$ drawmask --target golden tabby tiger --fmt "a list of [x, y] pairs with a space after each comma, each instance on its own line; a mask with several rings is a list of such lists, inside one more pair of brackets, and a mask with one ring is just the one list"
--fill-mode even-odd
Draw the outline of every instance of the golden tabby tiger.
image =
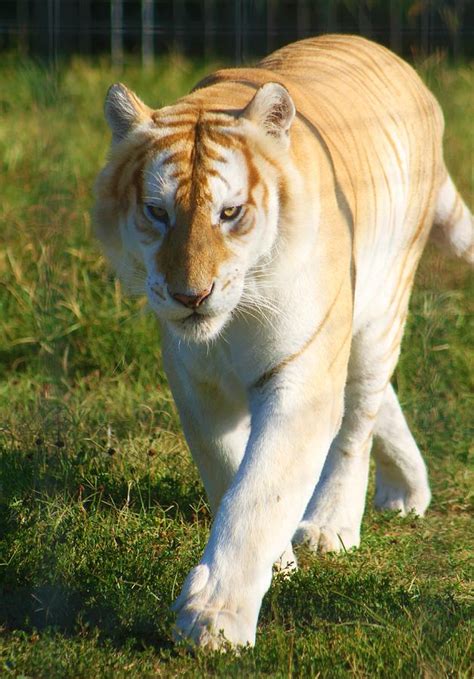
[[96, 232], [124, 282], [143, 273], [144, 289], [162, 327], [164, 363], [189, 445], [199, 469], [216, 519], [200, 564], [190, 572], [176, 603], [178, 634], [201, 645], [219, 646], [224, 638], [234, 644], [253, 644], [262, 597], [270, 585], [273, 563], [294, 567], [291, 541], [306, 540], [314, 550], [331, 551], [358, 546], [372, 444], [377, 465], [376, 506], [422, 515], [431, 499], [425, 466], [389, 382], [398, 358], [414, 274], [430, 232], [464, 258], [473, 260], [473, 218], [456, 191], [442, 160], [443, 121], [439, 106], [412, 69], [389, 51], [359, 37], [333, 35], [297, 42], [273, 53], [253, 68], [222, 70], [208, 77], [174, 105], [152, 111], [122, 84], [110, 87], [105, 112], [114, 137], [109, 160], [97, 181]]

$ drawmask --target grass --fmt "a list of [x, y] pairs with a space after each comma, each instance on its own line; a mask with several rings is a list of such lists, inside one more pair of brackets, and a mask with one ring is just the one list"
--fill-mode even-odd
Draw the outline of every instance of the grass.
[[[161, 367], [158, 330], [140, 300], [124, 298], [119, 285], [113, 281], [92, 237], [89, 212], [93, 179], [105, 155], [109, 137], [101, 114], [106, 86], [120, 77], [153, 105], [169, 102], [186, 91], [207, 69], [175, 57], [158, 62], [150, 74], [132, 65], [118, 75], [107, 65], [75, 61], [52, 72], [32, 63], [3, 58], [0, 76], [0, 181], [2, 187], [0, 273], [0, 676], [10, 677], [240, 677], [467, 677], [471, 673], [472, 537], [472, 418], [473, 354], [472, 278], [466, 266], [429, 249], [421, 263], [402, 355], [394, 380], [430, 469], [434, 501], [424, 521], [375, 513], [368, 502], [360, 551], [324, 558], [299, 550], [301, 570], [289, 580], [276, 579], [263, 603], [256, 649], [225, 655], [189, 652], [171, 642], [173, 617], [168, 608], [190, 567], [198, 561], [208, 534], [210, 517], [198, 476], [190, 459]], [[454, 67], [436, 59], [423, 66], [423, 74], [443, 105], [447, 122], [446, 151], [448, 164], [467, 202], [474, 203], [472, 103], [474, 76], [468, 65]]]

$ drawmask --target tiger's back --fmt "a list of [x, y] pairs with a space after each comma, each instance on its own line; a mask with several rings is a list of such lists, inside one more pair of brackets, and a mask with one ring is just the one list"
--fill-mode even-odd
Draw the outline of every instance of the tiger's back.
[[[357, 36], [331, 35], [306, 39], [282, 48], [260, 61], [255, 69], [225, 69], [204, 80], [206, 86], [227, 81], [234, 92], [242, 82], [241, 100], [248, 98], [248, 89], [272, 80], [280, 82], [289, 90], [297, 109], [297, 117], [292, 131], [294, 148], [300, 166], [309, 168], [315, 160], [308, 151], [308, 137], [316, 136], [329, 161], [332, 175], [322, 179], [328, 184], [314, 188], [323, 194], [331, 190], [331, 183], [335, 181], [341, 209], [351, 230], [353, 257], [356, 269], [355, 308], [356, 329], [359, 316], [369, 308], [379, 314], [388, 304], [382, 296], [380, 307], [368, 293], [376, 289], [380, 299], [380, 283], [389, 289], [406, 280], [405, 289], [410, 287], [418, 262], [433, 224], [440, 188], [447, 176], [442, 153], [443, 118], [439, 105], [412, 68], [384, 47]], [[213, 92], [203, 92], [203, 105], [214, 105]], [[393, 263], [402, 255], [398, 266]]]

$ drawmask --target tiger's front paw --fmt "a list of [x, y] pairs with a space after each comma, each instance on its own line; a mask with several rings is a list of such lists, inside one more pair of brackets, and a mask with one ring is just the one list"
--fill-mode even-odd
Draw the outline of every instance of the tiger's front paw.
[[177, 614], [176, 626], [174, 636], [176, 641], [187, 640], [201, 647], [205, 647], [214, 650], [226, 650], [229, 646], [234, 647], [250, 645], [254, 646], [259, 605], [246, 604], [243, 596], [243, 592], [237, 588], [227, 596], [219, 595], [219, 583], [213, 580], [207, 565], [201, 564], [191, 571], [183, 586], [182, 592], [172, 607]]
[[207, 608], [199, 609], [191, 604], [183, 608], [178, 615], [174, 636], [176, 641], [184, 640], [189, 641], [198, 646], [207, 648], [211, 650], [226, 650], [230, 647], [236, 647], [249, 645], [253, 646], [255, 642], [255, 633], [251, 626], [245, 625], [239, 615], [230, 611]]

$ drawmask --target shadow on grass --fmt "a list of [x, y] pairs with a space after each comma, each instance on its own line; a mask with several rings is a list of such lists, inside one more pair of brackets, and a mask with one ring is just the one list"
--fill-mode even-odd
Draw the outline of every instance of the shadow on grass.
[[114, 608], [103, 605], [87, 605], [88, 592], [45, 584], [39, 586], [0, 590], [0, 624], [5, 632], [19, 630], [29, 633], [45, 631], [56, 631], [67, 637], [87, 634], [89, 630], [97, 630], [102, 639], [106, 639], [117, 648], [125, 646], [139, 649], [148, 646], [164, 649], [171, 649], [173, 644], [170, 634], [172, 623], [169, 607], [157, 606], [155, 611], [130, 611], [131, 618], [126, 624]]
[[[426, 642], [431, 646], [441, 645], [449, 642], [456, 630], [466, 619], [467, 607], [457, 601], [449, 594], [442, 595], [426, 592], [415, 596], [389, 579], [372, 574], [361, 575], [333, 572], [327, 567], [321, 570], [312, 567], [309, 571], [297, 573], [287, 581], [277, 580], [265, 599], [261, 619], [261, 626], [270, 626], [275, 622], [292, 634], [296, 629], [298, 634], [316, 633], [329, 627], [336, 629], [342, 626], [369, 627], [375, 631], [403, 636], [403, 630], [412, 630], [417, 625]], [[171, 633], [173, 617], [167, 605], [156, 605], [152, 611], [149, 606], [130, 602], [127, 620], [113, 606], [88, 604], [95, 594], [90, 591], [45, 585], [8, 589], [0, 593], [0, 623], [6, 631], [21, 630], [29, 633], [51, 630], [70, 637], [96, 630], [102, 640], [106, 640], [114, 646], [141, 649], [147, 646], [168, 651], [173, 648]]]
[[[58, 497], [67, 502], [81, 502], [85, 509], [101, 507], [121, 508], [125, 505], [131, 509], [145, 511], [159, 506], [173, 518], [179, 517], [185, 521], [193, 521], [198, 507], [201, 512], [205, 504], [202, 487], [197, 480], [183, 477], [179, 472], [160, 472], [152, 462], [140, 462], [136, 467], [111, 449], [105, 452], [81, 449], [77, 453], [65, 452], [62, 441], [56, 441], [57, 445], [46, 447], [41, 439], [37, 439], [37, 446], [27, 451], [0, 449], [0, 515], [4, 520], [9, 502], [21, 499], [27, 502], [33, 502], [42, 498], [49, 500]], [[2, 520], [0, 527], [0, 538], [8, 529], [8, 521]]]
[[[208, 516], [200, 485], [171, 472], [161, 474], [151, 466], [145, 471], [123, 466], [118, 455], [81, 450], [75, 455], [58, 446], [46, 449], [41, 441], [33, 450], [0, 450], [0, 625], [5, 631], [22, 630], [28, 632], [53, 629], [67, 636], [73, 636], [94, 628], [115, 646], [131, 645], [141, 649], [145, 645], [166, 649], [172, 646], [170, 635], [173, 618], [169, 606], [175, 593], [175, 580], [181, 581], [195, 556], [186, 545], [187, 535], [197, 521], [207, 522]], [[185, 555], [177, 558], [175, 550], [182, 542]]]

